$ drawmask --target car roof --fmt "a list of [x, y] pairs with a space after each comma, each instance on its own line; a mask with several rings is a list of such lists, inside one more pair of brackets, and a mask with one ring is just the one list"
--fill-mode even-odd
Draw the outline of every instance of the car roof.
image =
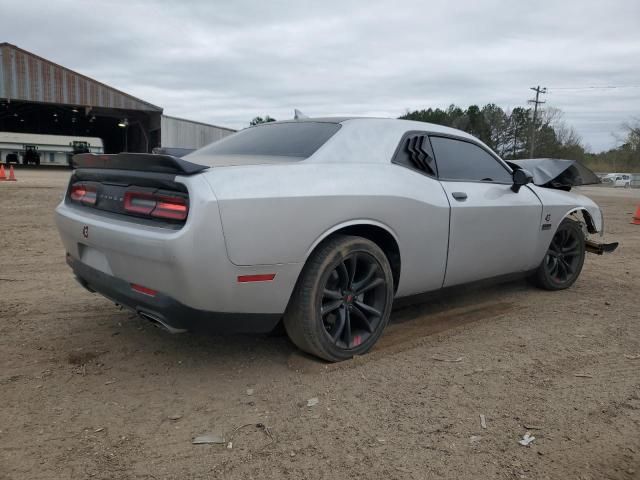
[[363, 117], [349, 117], [346, 116], [342, 117], [311, 117], [295, 119], [290, 119], [282, 120], [260, 124], [257, 126], [268, 124], [290, 123], [311, 122], [332, 123], [336, 124], [341, 123], [348, 120], [359, 118], [365, 118]]
[[480, 140], [463, 131], [440, 125], [429, 123], [402, 119], [359, 117], [337, 117], [329, 118], [292, 120], [289, 122], [329, 122], [341, 124], [342, 128], [328, 141], [317, 150], [307, 161], [312, 162], [339, 163], [389, 163], [394, 154], [403, 135], [409, 132], [424, 132], [437, 135], [443, 135], [470, 141], [488, 149]]
[[[309, 157], [305, 159], [306, 163], [374, 163], [389, 164], [403, 135], [409, 132], [426, 132], [430, 134], [439, 134], [467, 140], [489, 149], [486, 145], [477, 138], [461, 130], [431, 123], [400, 119], [367, 117], [348, 117], [323, 117], [292, 119], [264, 123], [249, 127], [245, 130], [266, 128], [280, 124], [326, 123], [338, 124], [342, 127]], [[187, 155], [186, 160], [196, 161], [198, 157], [207, 156], [206, 147]]]
[[460, 137], [470, 139], [478, 143], [482, 143], [479, 139], [462, 130], [457, 129], [437, 124], [425, 122], [395, 118], [377, 117], [339, 116], [337, 117], [312, 117], [296, 119], [290, 119], [260, 124], [255, 126], [262, 126], [272, 124], [310, 122], [341, 124], [350, 123], [387, 123], [396, 127], [400, 125], [404, 126], [408, 130], [415, 130], [446, 134]]

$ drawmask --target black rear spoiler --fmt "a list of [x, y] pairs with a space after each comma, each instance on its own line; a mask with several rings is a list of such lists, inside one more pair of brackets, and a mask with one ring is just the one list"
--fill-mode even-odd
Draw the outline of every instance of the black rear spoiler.
[[202, 171], [210, 167], [193, 163], [171, 155], [138, 153], [100, 154], [83, 153], [72, 156], [71, 166], [75, 169], [108, 169], [129, 170], [186, 175], [191, 175]]

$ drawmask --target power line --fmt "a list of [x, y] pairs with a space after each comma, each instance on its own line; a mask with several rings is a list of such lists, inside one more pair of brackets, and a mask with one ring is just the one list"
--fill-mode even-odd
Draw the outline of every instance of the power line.
[[602, 85], [600, 86], [594, 85], [590, 86], [572, 87], [563, 87], [565, 86], [557, 87], [548, 87], [549, 90], [600, 90], [613, 89], [636, 88], [640, 88], [640, 85]]
[[528, 100], [528, 103], [534, 103], [534, 108], [533, 117], [531, 127], [530, 157], [530, 158], [534, 158], [535, 145], [536, 119], [537, 115], [538, 105], [546, 103], [547, 102], [539, 100], [540, 94], [547, 94], [547, 87], [542, 88], [538, 85], [537, 87], [531, 87], [530, 89], [536, 92], [535, 99]]

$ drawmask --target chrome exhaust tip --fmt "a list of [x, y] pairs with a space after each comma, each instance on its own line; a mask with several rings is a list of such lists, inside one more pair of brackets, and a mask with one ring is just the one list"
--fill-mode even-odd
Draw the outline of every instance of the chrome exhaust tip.
[[143, 311], [138, 311], [138, 315], [142, 318], [150, 322], [156, 326], [172, 334], [184, 333], [188, 330], [181, 328], [177, 328], [170, 325], [162, 318], [152, 313]]

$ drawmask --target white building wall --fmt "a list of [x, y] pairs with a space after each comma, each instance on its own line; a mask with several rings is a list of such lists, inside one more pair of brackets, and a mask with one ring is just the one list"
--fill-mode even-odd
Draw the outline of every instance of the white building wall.
[[204, 146], [221, 139], [235, 132], [235, 130], [230, 129], [174, 117], [162, 115], [161, 120], [161, 146], [165, 148], [175, 148], [196, 149]]

